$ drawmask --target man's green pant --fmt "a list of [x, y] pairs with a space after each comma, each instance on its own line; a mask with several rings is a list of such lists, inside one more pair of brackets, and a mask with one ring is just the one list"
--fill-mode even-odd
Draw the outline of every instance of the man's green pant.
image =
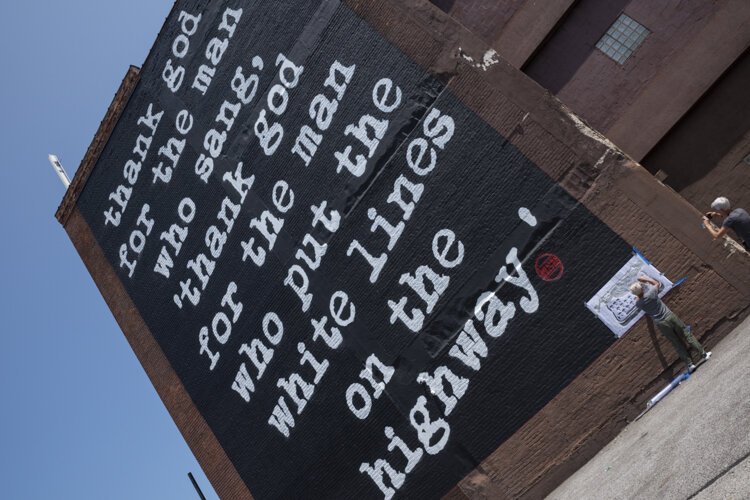
[[665, 318], [654, 322], [660, 331], [673, 345], [679, 356], [686, 365], [692, 364], [692, 360], [684, 345], [680, 340], [680, 336], [684, 338], [690, 346], [696, 349], [701, 356], [705, 355], [705, 351], [701, 344], [696, 340], [692, 333], [680, 319], [674, 313], [669, 312]]

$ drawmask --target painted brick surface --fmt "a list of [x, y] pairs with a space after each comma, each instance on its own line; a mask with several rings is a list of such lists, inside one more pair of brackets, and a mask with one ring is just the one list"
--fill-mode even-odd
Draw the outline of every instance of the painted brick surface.
[[524, 2], [524, 0], [513, 0], [501, 2], [493, 2], [485, 0], [433, 0], [433, 3], [469, 29], [479, 35], [488, 42], [494, 40], [503, 29]]
[[[128, 83], [113, 106], [113, 117], [99, 131], [107, 144], [83, 165], [59, 215], [138, 357], [218, 492], [225, 497], [415, 498], [537, 495], [549, 489], [616, 433], [647, 391], [674, 368], [674, 357], [643, 320], [619, 342], [582, 304], [627, 260], [635, 243], [669, 274], [692, 270], [691, 279], [721, 291], [725, 300], [707, 300], [707, 288], [686, 286], [669, 296], [678, 311], [700, 315], [701, 336], [713, 342], [743, 314], [750, 294], [748, 255], [702, 244], [677, 215], [691, 209], [521, 73], [492, 56], [485, 45], [426, 2], [218, 2], [187, 0], [177, 2], [136, 82]], [[538, 256], [553, 252], [565, 266], [555, 281], [536, 267]], [[302, 125], [312, 125], [315, 146], [294, 146]], [[201, 65], [210, 66], [194, 86]]]

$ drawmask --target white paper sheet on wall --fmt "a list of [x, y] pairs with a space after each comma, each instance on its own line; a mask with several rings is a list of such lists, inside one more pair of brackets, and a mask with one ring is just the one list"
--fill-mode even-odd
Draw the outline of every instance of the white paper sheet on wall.
[[619, 338], [633, 326], [644, 314], [635, 304], [636, 298], [629, 290], [630, 284], [636, 282], [639, 276], [644, 274], [662, 283], [662, 289], [659, 294], [661, 298], [675, 285], [648, 262], [643, 259], [640, 255], [636, 254], [586, 303], [587, 307]]

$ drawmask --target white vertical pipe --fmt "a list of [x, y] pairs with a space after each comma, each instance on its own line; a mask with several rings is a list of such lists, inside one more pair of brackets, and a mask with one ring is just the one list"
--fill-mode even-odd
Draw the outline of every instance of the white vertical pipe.
[[57, 156], [50, 154], [48, 156], [50, 163], [66, 189], [70, 186], [70, 181], [62, 165]]

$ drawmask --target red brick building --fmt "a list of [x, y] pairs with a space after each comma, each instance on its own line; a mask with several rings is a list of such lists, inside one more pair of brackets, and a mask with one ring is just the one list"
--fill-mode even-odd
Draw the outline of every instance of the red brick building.
[[648, 1], [440, 1], [444, 14], [426, 1], [264, 2], [178, 0], [141, 69], [129, 70], [56, 215], [74, 244], [149, 377], [219, 495], [225, 498], [369, 497], [537, 498], [549, 492], [609, 441], [642, 410], [649, 397], [681, 369], [675, 353], [643, 318], [619, 339], [583, 305], [640, 249], [667, 277], [688, 279], [668, 295], [669, 304], [710, 348], [747, 315], [750, 302], [750, 256], [729, 241], [713, 242], [698, 224], [704, 205], [718, 193], [746, 205], [748, 121], [744, 114], [750, 8], [746, 2], [671, 1], [659, 10]]
[[[437, 0], [433, 2], [497, 50], [500, 55], [557, 97], [588, 123], [700, 210], [705, 211], [716, 196], [724, 195], [736, 206], [750, 207], [750, 118], [744, 110], [750, 109], [750, 50], [750, 3], [740, 0], [721, 2], [702, 0], [655, 2], [647, 0], [558, 0], [543, 2], [528, 0], [489, 1], [485, 0]], [[610, 29], [619, 38], [600, 48], [596, 45], [611, 40]]]

